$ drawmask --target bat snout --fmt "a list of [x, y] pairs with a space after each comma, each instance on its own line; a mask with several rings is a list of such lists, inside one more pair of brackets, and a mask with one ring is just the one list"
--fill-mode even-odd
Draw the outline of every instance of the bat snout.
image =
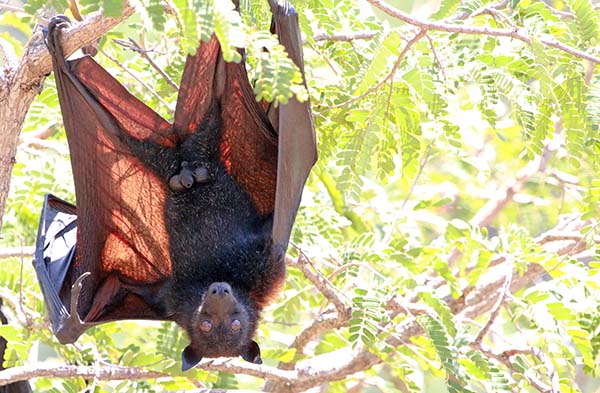
[[212, 295], [215, 295], [223, 297], [223, 296], [227, 296], [232, 294], [231, 286], [227, 283], [223, 282], [216, 282], [218, 283], [213, 283], [209, 288], [208, 293]]

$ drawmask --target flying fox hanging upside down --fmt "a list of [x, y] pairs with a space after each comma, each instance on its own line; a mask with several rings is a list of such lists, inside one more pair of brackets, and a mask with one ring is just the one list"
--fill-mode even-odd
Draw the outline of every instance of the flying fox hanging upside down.
[[[226, 64], [221, 55], [221, 48], [214, 35], [208, 42], [201, 42], [196, 55], [187, 58], [172, 125], [132, 95], [89, 56], [66, 62], [60, 42], [61, 30], [68, 25], [68, 19], [61, 15], [50, 20], [47, 36], [73, 167], [77, 207], [47, 194], [40, 222], [34, 264], [54, 331], [61, 343], [72, 343], [88, 328], [104, 322], [126, 319], [150, 319], [174, 321], [186, 330], [191, 342], [182, 353], [183, 370], [193, 367], [204, 357], [241, 356], [250, 362], [261, 363], [259, 345], [252, 339], [263, 307], [277, 294], [285, 275], [284, 256], [306, 178], [317, 157], [310, 105], [293, 99], [278, 107], [256, 102], [243, 62]], [[303, 70], [302, 49], [297, 13], [288, 3], [268, 0], [273, 14], [272, 28], [294, 62]]]

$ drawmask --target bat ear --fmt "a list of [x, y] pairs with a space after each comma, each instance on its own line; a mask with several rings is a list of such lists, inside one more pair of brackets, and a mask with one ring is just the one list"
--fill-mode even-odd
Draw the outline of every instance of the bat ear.
[[199, 363], [202, 358], [202, 356], [197, 353], [189, 344], [184, 350], [182, 354], [182, 371], [186, 371], [194, 367]]
[[241, 354], [242, 358], [247, 361], [253, 363], [258, 364], [262, 364], [262, 362], [259, 345], [255, 341], [251, 341], [247, 346], [245, 346]]

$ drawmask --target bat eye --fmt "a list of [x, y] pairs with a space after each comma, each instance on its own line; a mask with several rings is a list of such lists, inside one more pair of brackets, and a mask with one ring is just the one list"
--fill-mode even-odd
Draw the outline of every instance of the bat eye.
[[212, 328], [212, 323], [209, 321], [205, 320], [204, 322], [203, 320], [200, 326], [200, 329], [204, 332], [209, 332]]
[[240, 321], [236, 319], [237, 320], [233, 320], [231, 324], [231, 328], [232, 330], [237, 332], [238, 331], [241, 329], [241, 323]]

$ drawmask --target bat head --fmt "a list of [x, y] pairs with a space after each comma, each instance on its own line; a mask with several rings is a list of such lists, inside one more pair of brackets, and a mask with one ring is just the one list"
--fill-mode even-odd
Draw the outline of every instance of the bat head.
[[194, 314], [191, 323], [187, 329], [191, 342], [182, 353], [182, 367], [184, 371], [193, 367], [204, 357], [218, 357], [222, 356], [233, 357], [240, 356], [244, 359], [253, 363], [261, 364], [260, 349], [257, 343], [251, 339], [256, 327], [257, 313], [255, 309], [243, 301], [241, 292], [236, 294], [230, 285], [224, 282], [215, 282], [210, 285], [204, 295], [202, 302]]

